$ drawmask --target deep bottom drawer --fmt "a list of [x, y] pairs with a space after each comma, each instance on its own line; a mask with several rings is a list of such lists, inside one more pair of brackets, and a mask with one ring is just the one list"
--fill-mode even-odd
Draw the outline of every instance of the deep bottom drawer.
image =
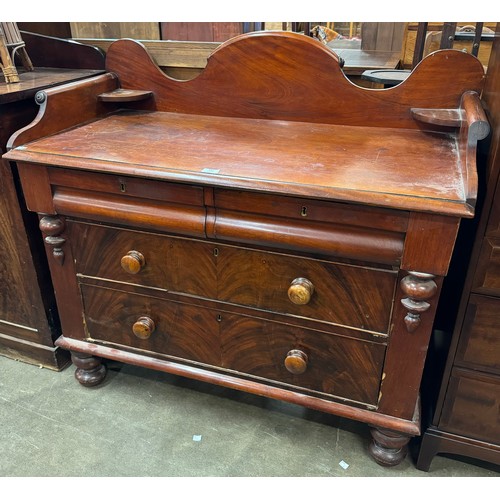
[[293, 327], [279, 323], [213, 309], [160, 299], [138, 294], [126, 293], [89, 285], [81, 285], [85, 308], [87, 333], [90, 339], [129, 347], [213, 366], [217, 368], [296, 387], [302, 390], [318, 392], [372, 406], [377, 404], [385, 347], [382, 343], [364, 341]]

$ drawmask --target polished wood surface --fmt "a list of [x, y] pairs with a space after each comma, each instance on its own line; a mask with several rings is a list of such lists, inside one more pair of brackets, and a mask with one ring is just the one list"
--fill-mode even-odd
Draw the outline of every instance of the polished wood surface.
[[[471, 215], [465, 197], [461, 173], [456, 167], [457, 150], [454, 139], [448, 135], [437, 133], [422, 134], [418, 131], [377, 127], [351, 127], [265, 120], [243, 120], [233, 118], [157, 112], [122, 112], [84, 126], [42, 139], [31, 146], [28, 153], [22, 153], [25, 160], [36, 162], [49, 162], [68, 167], [77, 167], [126, 175], [132, 163], [140, 166], [148, 177], [180, 181], [191, 177], [207, 184], [215, 180], [220, 185], [295, 195], [370, 203], [382, 206], [412, 209], [420, 205], [421, 197], [428, 197], [428, 211], [455, 211], [457, 215]], [[421, 169], [418, 160], [423, 154], [432, 154], [435, 159], [432, 169]], [[139, 147], [162, 128], [162, 140], [157, 140], [153, 149]], [[110, 137], [106, 130], [113, 130], [117, 133]], [[197, 147], [200, 141], [204, 143], [204, 150]], [[407, 153], [402, 157], [399, 148], [403, 148]], [[185, 151], [194, 151], [188, 157]], [[328, 140], [334, 135], [335, 142]], [[393, 141], [387, 143], [388, 135]], [[56, 157], [52, 151], [59, 151]]]
[[[38, 68], [79, 69], [97, 70], [104, 69], [104, 52], [100, 48], [90, 45], [82, 44], [76, 41], [33, 33], [26, 31], [21, 31], [21, 35], [34, 66]], [[67, 38], [71, 38], [70, 34]]]
[[65, 69], [67, 68], [57, 69], [52, 69], [38, 68], [32, 72], [19, 72], [20, 79], [18, 83], [9, 84], [5, 83], [0, 83], [0, 103], [16, 102], [22, 99], [32, 98], [39, 91], [43, 89], [60, 85], [72, 80], [78, 80], [90, 77], [96, 74], [102, 73], [102, 70], [97, 70]]
[[[95, 289], [85, 286], [82, 291], [86, 307], [86, 318], [90, 338], [110, 344], [131, 347], [220, 368], [289, 385], [298, 386], [300, 391], [325, 393], [323, 397], [345, 398], [370, 405], [376, 404], [384, 350], [383, 344], [361, 341], [307, 330], [237, 314], [219, 312], [210, 308], [194, 307], [179, 303], [155, 299], [143, 294], [126, 294], [102, 288]], [[308, 352], [309, 361], [307, 369], [290, 372], [285, 365], [288, 351], [298, 347]], [[138, 316], [147, 312], [157, 327], [150, 337], [138, 336], [132, 331]]]
[[[333, 52], [305, 36], [281, 33], [252, 34], [235, 38], [216, 50], [198, 79], [180, 82], [163, 75], [139, 43], [123, 40], [108, 49], [107, 74], [45, 93], [37, 120], [11, 138], [6, 158], [17, 162], [29, 209], [38, 212], [65, 333], [56, 343], [74, 352], [80, 383], [88, 385], [103, 377], [101, 357], [133, 363], [276, 398], [363, 421], [375, 427], [370, 452], [378, 463], [395, 466], [405, 457], [408, 440], [419, 433], [419, 386], [443, 278], [446, 274], [461, 218], [474, 215], [476, 170], [473, 155], [483, 117], [477, 111], [477, 94], [472, 95], [472, 106], [462, 106], [464, 92], [481, 92], [484, 70], [472, 56], [452, 51], [424, 60], [408, 80], [398, 88], [376, 91], [356, 87], [346, 79]], [[451, 129], [413, 119], [412, 108], [460, 110], [461, 120]], [[111, 102], [99, 97], [118, 89], [152, 91], [151, 97], [138, 101]]]
[[[434, 96], [431, 108], [457, 108], [464, 91], [479, 91], [483, 86], [484, 70], [479, 61], [460, 51], [438, 52], [431, 55], [420, 63], [403, 85], [382, 91], [357, 87], [345, 77], [334, 53], [318, 41], [300, 34], [264, 32], [235, 37], [212, 53], [204, 70], [197, 78], [185, 82], [166, 78], [140, 44], [125, 40], [116, 41], [106, 52], [106, 69], [118, 75], [123, 88], [151, 90], [155, 92], [155, 100], [151, 102], [151, 109], [182, 113], [311, 122], [317, 123], [367, 126], [366, 115], [370, 116], [369, 127], [419, 128], [410, 115], [411, 107], [429, 107], [428, 95]], [[461, 71], [457, 74], [451, 74], [445, 68], [459, 64]], [[143, 75], [138, 82], [137, 73]]]

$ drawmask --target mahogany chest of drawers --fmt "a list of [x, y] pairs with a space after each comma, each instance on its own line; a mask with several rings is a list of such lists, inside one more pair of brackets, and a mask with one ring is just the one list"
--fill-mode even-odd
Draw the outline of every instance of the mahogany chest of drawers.
[[[107, 75], [40, 95], [41, 111], [34, 123], [13, 136], [7, 159], [17, 162], [29, 209], [39, 214], [64, 332], [56, 344], [71, 351], [77, 378], [84, 385], [97, 385], [106, 374], [101, 358], [119, 360], [231, 387], [360, 420], [371, 426], [374, 439], [369, 451], [380, 464], [395, 465], [405, 457], [407, 441], [419, 433], [419, 384], [442, 280], [446, 273], [461, 217], [472, 217], [475, 194], [475, 144], [489, 130], [478, 100], [484, 75], [479, 61], [458, 51], [447, 51], [426, 59], [401, 87], [381, 92], [358, 88], [345, 79], [334, 52], [301, 34], [269, 33], [238, 36], [213, 53], [203, 74], [191, 81], [176, 81], [163, 75], [138, 42], [118, 41], [107, 51]], [[448, 67], [460, 65], [460, 78], [449, 76]]]

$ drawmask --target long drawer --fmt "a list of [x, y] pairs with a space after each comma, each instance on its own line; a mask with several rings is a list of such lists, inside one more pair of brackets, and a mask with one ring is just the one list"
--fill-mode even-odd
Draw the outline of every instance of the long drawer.
[[215, 309], [160, 299], [140, 293], [128, 293], [85, 284], [81, 286], [85, 310], [85, 321], [88, 339], [95, 341], [147, 351], [189, 362], [202, 363], [216, 368], [266, 380], [274, 384], [285, 384], [310, 392], [316, 392], [373, 406], [377, 403], [385, 350], [385, 344], [358, 340], [296, 327], [243, 315], [224, 312]]
[[[397, 275], [396, 271], [343, 264], [219, 244], [129, 230], [72, 222], [69, 226], [77, 272], [81, 275], [163, 289], [172, 293], [182, 293], [292, 316], [308, 318], [325, 322], [384, 334], [388, 334]], [[122, 267], [124, 257], [139, 264], [132, 269], [136, 274], [131, 274]], [[134, 261], [134, 255], [142, 256]]]

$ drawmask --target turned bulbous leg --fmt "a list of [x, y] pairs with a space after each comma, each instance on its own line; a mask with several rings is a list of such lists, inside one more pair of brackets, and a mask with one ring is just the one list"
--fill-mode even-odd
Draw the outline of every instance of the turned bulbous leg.
[[106, 375], [106, 369], [104, 365], [102, 365], [101, 358], [93, 356], [92, 355], [78, 352], [71, 352], [71, 358], [73, 363], [77, 368], [75, 371], [75, 377], [79, 383], [87, 387], [95, 386], [102, 382]]
[[397, 465], [403, 461], [407, 454], [407, 445], [411, 437], [384, 429], [370, 428], [373, 440], [369, 447], [370, 454], [377, 463], [383, 466], [393, 466]]

